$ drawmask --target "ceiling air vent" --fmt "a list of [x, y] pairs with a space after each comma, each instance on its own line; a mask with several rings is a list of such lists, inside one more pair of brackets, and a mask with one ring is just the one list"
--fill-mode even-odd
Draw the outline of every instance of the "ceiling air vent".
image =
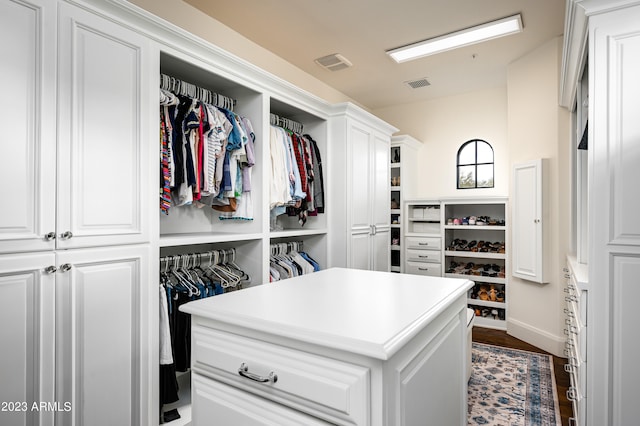
[[415, 80], [407, 81], [403, 82], [410, 87], [410, 88], [415, 89], [428, 86], [430, 85], [430, 83], [426, 78], [422, 78]]
[[347, 68], [352, 66], [352, 63], [343, 56], [339, 54], [332, 54], [319, 58], [315, 59], [315, 62], [322, 67], [331, 71], [336, 71]]

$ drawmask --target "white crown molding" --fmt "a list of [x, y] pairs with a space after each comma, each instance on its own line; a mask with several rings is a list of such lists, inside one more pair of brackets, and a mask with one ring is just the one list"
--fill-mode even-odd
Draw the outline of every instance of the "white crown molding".
[[609, 12], [631, 6], [640, 4], [640, 0], [621, 0], [617, 1], [607, 0], [566, 0], [566, 6], [563, 51], [561, 68], [559, 101], [560, 105], [572, 110], [575, 104], [577, 83], [587, 60], [588, 48], [588, 22], [589, 16]]
[[263, 92], [279, 100], [300, 108], [312, 114], [324, 119], [328, 117], [331, 105], [321, 98], [296, 86], [289, 82], [191, 33], [180, 27], [157, 16], [125, 0], [63, 0], [66, 2], [85, 9], [126, 27], [158, 43], [161, 50], [166, 47], [203, 62], [214, 71], [239, 83]]

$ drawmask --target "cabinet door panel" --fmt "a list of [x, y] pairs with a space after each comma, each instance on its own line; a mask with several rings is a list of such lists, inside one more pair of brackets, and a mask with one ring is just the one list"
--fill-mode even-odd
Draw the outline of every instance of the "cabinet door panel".
[[[148, 246], [131, 246], [103, 249], [70, 250], [58, 254], [59, 266], [57, 296], [57, 378], [57, 391], [60, 399], [71, 402], [73, 409], [69, 412], [60, 412], [57, 423], [68, 425], [130, 425], [147, 424], [141, 386], [145, 372], [140, 370], [148, 348], [141, 346], [142, 341], [148, 339], [145, 335], [146, 326], [143, 306], [149, 305], [152, 294], [148, 294]], [[70, 265], [70, 269], [65, 272], [65, 265]]]
[[377, 134], [374, 134], [371, 147], [372, 152], [373, 176], [372, 175], [373, 187], [371, 192], [372, 202], [371, 209], [372, 215], [372, 223], [379, 227], [390, 225], [390, 172], [389, 168], [390, 158], [390, 142], [389, 138], [384, 138]]
[[148, 108], [148, 74], [155, 71], [149, 69], [147, 40], [134, 32], [68, 5], [60, 4], [59, 87], [58, 234], [68, 231], [73, 233], [72, 239], [58, 239], [58, 247], [66, 248], [98, 245], [146, 242], [149, 238], [147, 221], [150, 189], [148, 184], [149, 128], [144, 108]]
[[0, 3], [0, 53], [3, 64], [0, 68], [0, 80], [4, 82], [3, 89], [4, 101], [0, 103], [0, 126], [2, 133], [0, 140], [0, 150], [5, 160], [0, 168], [0, 180], [5, 186], [7, 204], [0, 215], [0, 253], [49, 249], [54, 247], [54, 242], [45, 240], [44, 235], [55, 230], [54, 216], [55, 202], [55, 85], [55, 35], [48, 14], [55, 12], [55, 8], [43, 1], [4, 1]]
[[370, 198], [372, 189], [370, 175], [371, 177], [371, 165], [369, 161], [370, 145], [370, 131], [352, 122], [349, 126], [350, 154], [351, 174], [349, 183], [351, 204], [351, 220], [350, 225], [352, 229], [365, 227], [367, 228], [371, 225], [370, 216], [371, 203]]
[[45, 272], [45, 267], [54, 265], [55, 257], [53, 253], [29, 254], [17, 256], [0, 256], [0, 322], [2, 326], [0, 333], [2, 344], [0, 348], [0, 399], [3, 403], [21, 403], [16, 407], [4, 407], [0, 414], [0, 425], [53, 425], [53, 411], [32, 410], [34, 402], [39, 408], [41, 403], [55, 403], [54, 389], [55, 369], [54, 363], [55, 333], [54, 323], [55, 313], [55, 275]]
[[350, 268], [366, 270], [370, 269], [371, 242], [368, 230], [366, 232], [358, 233], [352, 233], [350, 237], [350, 257], [348, 267]]
[[548, 282], [544, 268], [544, 242], [543, 228], [545, 221], [543, 215], [543, 160], [535, 160], [514, 166], [513, 177], [514, 186], [513, 193], [512, 229], [513, 235], [513, 260], [512, 267], [514, 276], [524, 279], [541, 283]]
[[372, 270], [387, 272], [390, 270], [390, 227], [385, 227], [381, 228], [376, 228], [376, 233], [371, 237], [373, 247], [372, 252], [372, 262], [373, 260]]

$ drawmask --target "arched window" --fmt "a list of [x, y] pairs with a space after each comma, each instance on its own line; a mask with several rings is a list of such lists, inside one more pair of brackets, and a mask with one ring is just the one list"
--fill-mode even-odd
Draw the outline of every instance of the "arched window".
[[490, 188], [494, 187], [494, 154], [493, 149], [490, 144], [483, 140], [477, 139], [465, 142], [459, 149], [457, 155], [457, 189], [480, 188]]

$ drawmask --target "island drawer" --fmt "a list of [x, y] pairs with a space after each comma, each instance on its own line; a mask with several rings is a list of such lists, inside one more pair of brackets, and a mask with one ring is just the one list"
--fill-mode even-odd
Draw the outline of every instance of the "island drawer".
[[367, 367], [327, 358], [315, 354], [236, 335], [200, 325], [194, 324], [192, 328], [192, 367], [194, 372], [231, 385], [254, 394], [337, 424], [366, 424], [369, 401], [370, 373]]

